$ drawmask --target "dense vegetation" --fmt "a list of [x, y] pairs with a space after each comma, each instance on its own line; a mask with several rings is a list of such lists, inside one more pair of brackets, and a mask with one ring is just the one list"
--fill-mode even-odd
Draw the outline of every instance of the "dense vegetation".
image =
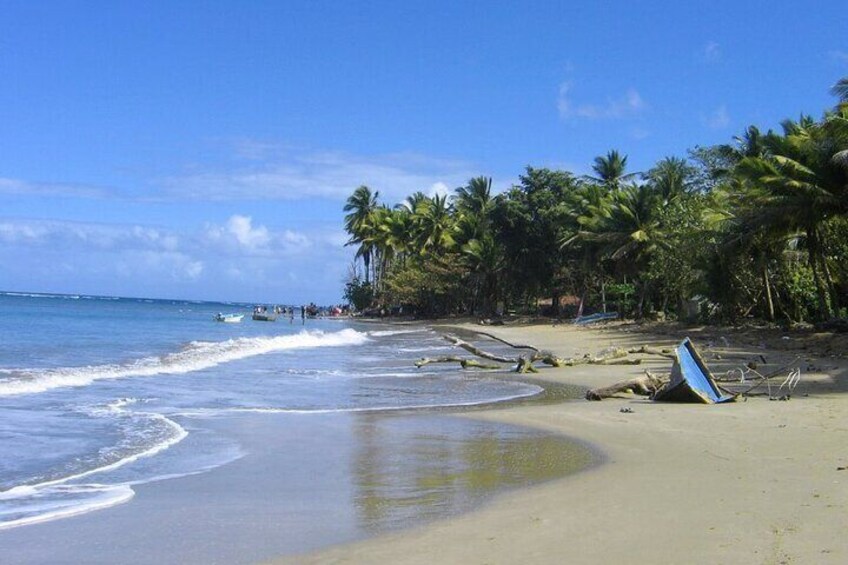
[[415, 193], [393, 208], [380, 203], [378, 193], [360, 185], [345, 205], [345, 225], [358, 260], [345, 294], [358, 307], [403, 308], [425, 316], [465, 313], [488, 316], [502, 309], [535, 312], [545, 303], [553, 316], [615, 308], [626, 316], [667, 315], [697, 315], [730, 320], [751, 316], [787, 322], [823, 320], [845, 315], [848, 297], [848, 76], [832, 89], [840, 102], [817, 120], [805, 115], [782, 123], [779, 131], [763, 132], [752, 125], [728, 144], [690, 149], [686, 158], [666, 157], [641, 174], [627, 171], [627, 157], [615, 150], [594, 160], [592, 176], [577, 176], [567, 171], [528, 167], [517, 184], [501, 194], [492, 194], [491, 179], [477, 176], [449, 196]]

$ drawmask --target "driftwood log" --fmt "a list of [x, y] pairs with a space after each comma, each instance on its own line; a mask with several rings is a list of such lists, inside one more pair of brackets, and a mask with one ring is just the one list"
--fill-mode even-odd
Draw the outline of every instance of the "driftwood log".
[[473, 359], [468, 359], [455, 356], [444, 356], [446, 357], [432, 358], [421, 358], [413, 364], [418, 368], [431, 363], [446, 363], [455, 362], [460, 364], [464, 368], [495, 369], [503, 368], [499, 365], [481, 363]]
[[652, 395], [668, 381], [668, 377], [661, 377], [647, 371], [642, 376], [622, 381], [609, 386], [592, 389], [586, 392], [585, 398], [588, 400], [600, 400], [612, 397], [618, 394], [627, 392], [647, 396]]
[[[533, 345], [514, 344], [496, 336], [483, 332], [476, 332], [515, 349], [529, 350], [529, 355], [520, 355], [513, 357], [493, 354], [465, 341], [454, 335], [444, 334], [442, 337], [454, 345], [480, 358], [513, 366], [516, 373], [538, 372], [533, 363], [539, 362], [554, 367], [565, 367], [581, 365], [640, 365], [642, 360], [638, 358], [628, 358], [632, 354], [656, 355], [669, 358], [675, 358], [670, 350], [647, 346], [626, 349], [617, 347], [611, 347], [594, 356], [589, 354], [573, 358], [561, 358], [550, 352], [541, 350]], [[464, 368], [497, 369], [503, 368], [498, 365], [483, 363], [470, 359], [454, 356], [445, 356], [436, 358], [422, 358], [414, 363], [417, 368], [433, 363], [458, 363]]]

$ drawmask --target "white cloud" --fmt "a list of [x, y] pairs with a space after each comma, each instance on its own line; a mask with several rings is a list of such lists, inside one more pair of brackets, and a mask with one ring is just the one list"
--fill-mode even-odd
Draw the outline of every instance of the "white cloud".
[[[201, 238], [206, 246], [221, 254], [266, 257], [279, 257], [296, 255], [305, 252], [316, 243], [309, 235], [289, 229], [285, 229], [275, 232], [262, 225], [254, 226], [252, 218], [248, 216], [234, 215], [223, 225], [207, 224]], [[319, 243], [327, 244], [327, 240], [319, 240]]]
[[265, 226], [253, 227], [251, 217], [247, 216], [234, 215], [228, 221], [225, 228], [228, 233], [234, 237], [239, 244], [249, 249], [255, 249], [260, 247], [264, 247], [270, 242], [270, 236], [268, 230]]
[[702, 118], [702, 123], [707, 127], [711, 129], [725, 129], [730, 123], [730, 118], [725, 105], [721, 105], [706, 117]]
[[445, 183], [441, 182], [437, 182], [432, 185], [427, 192], [427, 195], [431, 198], [438, 196], [445, 196], [451, 193], [452, 191]]
[[623, 95], [613, 98], [608, 98], [605, 104], [589, 104], [585, 103], [575, 104], [571, 98], [571, 83], [563, 81], [560, 85], [557, 101], [557, 106], [560, 117], [564, 119], [582, 118], [591, 120], [606, 119], [620, 119], [634, 116], [640, 113], [646, 108], [646, 104], [637, 90], [630, 87]]
[[380, 193], [384, 201], [391, 203], [398, 202], [413, 192], [424, 191], [439, 183], [448, 186], [459, 186], [480, 172], [467, 162], [434, 158], [408, 153], [368, 156], [337, 152], [317, 152], [275, 151], [265, 147], [248, 150], [255, 159], [249, 166], [237, 166], [227, 170], [208, 170], [163, 178], [159, 184], [164, 190], [163, 198], [212, 201], [243, 200], [290, 200], [312, 198], [323, 198], [340, 201], [348, 197], [355, 187], [363, 184]]
[[127, 225], [73, 222], [53, 220], [0, 220], [0, 243], [23, 245], [49, 246], [57, 248], [79, 248], [109, 250], [120, 250], [127, 249], [173, 251], [179, 246], [179, 238], [176, 234], [160, 229], [134, 225]]

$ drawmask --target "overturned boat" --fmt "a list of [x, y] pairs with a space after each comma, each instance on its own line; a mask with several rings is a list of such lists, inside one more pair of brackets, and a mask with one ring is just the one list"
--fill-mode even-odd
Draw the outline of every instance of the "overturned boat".
[[676, 359], [673, 364], [670, 381], [653, 395], [653, 400], [659, 401], [682, 402], [690, 402], [710, 404], [721, 403], [735, 400], [737, 395], [728, 392], [718, 386], [713, 376], [689, 338], [687, 338], [676, 348]]

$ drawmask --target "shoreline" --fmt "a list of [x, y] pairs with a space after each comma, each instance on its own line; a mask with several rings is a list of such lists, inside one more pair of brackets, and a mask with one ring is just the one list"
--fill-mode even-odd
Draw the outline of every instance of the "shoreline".
[[[303, 555], [282, 557], [273, 563], [431, 563], [435, 560], [454, 563], [595, 563], [609, 560], [632, 563], [842, 563], [848, 560], [848, 541], [843, 534], [848, 507], [848, 452], [844, 451], [848, 441], [848, 363], [830, 352], [844, 341], [841, 336], [794, 335], [787, 339], [777, 331], [740, 331], [718, 328], [635, 327], [618, 324], [599, 329], [544, 325], [492, 326], [450, 322], [429, 325], [489, 333], [516, 343], [529, 343], [564, 356], [582, 355], [612, 345], [673, 344], [689, 334], [700, 348], [720, 342], [724, 356], [706, 361], [716, 375], [754, 356], [768, 359], [771, 369], [801, 353], [802, 379], [790, 402], [771, 402], [762, 397], [720, 406], [658, 403], [628, 395], [599, 402], [582, 401], [544, 405], [513, 405], [463, 413], [463, 417], [549, 430], [589, 444], [603, 453], [605, 462], [565, 478], [503, 494], [476, 511], [416, 528]], [[640, 366], [583, 366], [543, 370], [532, 378], [589, 387], [605, 385], [642, 373], [646, 368], [668, 372], [672, 362], [652, 359]]]

